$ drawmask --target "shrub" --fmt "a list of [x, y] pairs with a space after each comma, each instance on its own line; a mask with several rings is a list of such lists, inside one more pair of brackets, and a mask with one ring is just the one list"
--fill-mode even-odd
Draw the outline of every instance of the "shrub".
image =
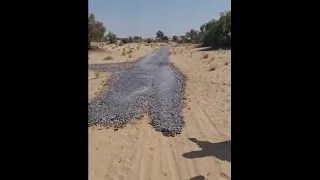
[[103, 59], [105, 60], [112, 60], [114, 58], [110, 56], [108, 56]]
[[94, 72], [96, 79], [100, 78], [99, 77], [99, 72], [97, 71]]
[[203, 59], [205, 59], [209, 57], [209, 55], [208, 54], [204, 54], [203, 57]]

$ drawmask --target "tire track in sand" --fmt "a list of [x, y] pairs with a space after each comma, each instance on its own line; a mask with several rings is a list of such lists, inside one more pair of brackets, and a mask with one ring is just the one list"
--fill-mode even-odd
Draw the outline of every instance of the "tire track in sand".
[[[197, 176], [204, 176], [207, 180], [231, 179], [230, 170], [230, 162], [220, 160], [211, 154], [212, 149], [203, 149], [196, 143], [189, 140], [189, 138], [194, 138], [198, 141], [205, 142], [212, 144], [219, 143], [227, 140], [230, 136], [230, 132], [219, 124], [217, 117], [221, 118], [226, 117], [224, 113], [228, 113], [218, 111], [212, 112], [216, 105], [210, 105], [217, 100], [221, 102], [221, 97], [218, 91], [210, 91], [210, 93], [204, 93], [202, 92], [212, 87], [200, 82], [199, 72], [206, 72], [206, 69], [192, 70], [198, 68], [202, 62], [194, 62], [190, 59], [186, 58], [175, 62], [177, 67], [182, 69], [194, 82], [187, 82], [186, 94], [190, 94], [186, 100], [186, 106], [183, 111], [185, 126], [181, 134], [175, 137], [165, 137], [160, 133], [154, 131], [147, 118], [143, 118], [134, 125], [126, 127], [116, 132], [110, 129], [104, 129], [100, 135], [93, 133], [89, 133], [89, 150], [89, 158], [105, 162], [103, 163], [97, 163], [89, 168], [89, 180], [106, 179], [118, 180], [120, 179], [131, 180], [135, 179], [140, 180], [188, 180]], [[183, 157], [183, 153], [202, 152], [198, 158], [196, 153], [189, 158]], [[123, 164], [114, 168], [110, 168], [120, 157], [123, 159]], [[90, 150], [96, 148], [105, 149], [104, 153]], [[91, 172], [98, 172], [94, 177]], [[126, 144], [126, 146], [121, 146], [118, 144]], [[227, 118], [226, 121], [231, 121]], [[227, 138], [225, 134], [229, 135]]]

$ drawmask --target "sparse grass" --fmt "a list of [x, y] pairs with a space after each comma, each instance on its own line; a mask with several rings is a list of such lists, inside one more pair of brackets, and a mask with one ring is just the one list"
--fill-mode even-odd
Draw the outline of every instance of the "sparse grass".
[[121, 42], [120, 41], [119, 46], [123, 46], [123, 43]]
[[122, 50], [122, 56], [125, 56], [126, 55], [126, 51], [124, 47]]
[[129, 54], [133, 52], [131, 49], [127, 52]]
[[203, 59], [205, 59], [209, 57], [209, 55], [208, 54], [204, 54], [203, 57]]
[[142, 45], [137, 46], [137, 50], [140, 50], [140, 46], [141, 46]]
[[97, 79], [98, 79], [100, 74], [99, 73], [98, 71], [95, 71], [94, 74], [96, 78]]
[[133, 55], [129, 54], [128, 58], [132, 58], [132, 56]]
[[112, 60], [113, 58], [114, 57], [108, 56], [103, 59], [104, 60]]

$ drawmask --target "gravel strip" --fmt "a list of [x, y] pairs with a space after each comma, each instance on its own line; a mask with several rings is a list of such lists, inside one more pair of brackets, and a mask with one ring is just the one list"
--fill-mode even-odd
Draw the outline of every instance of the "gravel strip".
[[89, 126], [97, 124], [120, 128], [129, 121], [140, 118], [145, 113], [150, 114], [152, 126], [158, 131], [162, 132], [166, 136], [174, 136], [181, 133], [184, 123], [181, 113], [183, 105], [184, 89], [184, 76], [173, 66], [169, 64], [168, 57], [168, 48], [160, 48], [162, 49], [149, 54], [141, 60], [134, 64], [130, 63], [112, 64], [106, 64], [102, 66], [95, 65], [88, 68], [102, 71], [110, 71], [112, 72], [121, 71], [113, 75], [114, 78], [111, 82], [108, 88], [104, 89], [101, 93], [90, 101], [88, 107], [88, 122]]
[[135, 63], [133, 62], [124, 62], [122, 63], [116, 63], [100, 64], [93, 64], [88, 66], [89, 70], [97, 71], [102, 72], [117, 72], [126, 70], [134, 66]]

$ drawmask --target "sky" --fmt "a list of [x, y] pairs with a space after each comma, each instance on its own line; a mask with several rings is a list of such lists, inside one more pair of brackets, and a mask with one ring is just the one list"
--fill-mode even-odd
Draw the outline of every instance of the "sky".
[[155, 37], [158, 30], [161, 30], [167, 36], [171, 36], [175, 35], [179, 36], [184, 34], [191, 29], [195, 29], [199, 30], [200, 26], [214, 18], [217, 19], [220, 13], [226, 10], [231, 10], [231, 0], [89, 0], [89, 13], [93, 13], [98, 21], [102, 21], [108, 32], [109, 31], [115, 33], [118, 37], [141, 36], [144, 38], [151, 37]]

